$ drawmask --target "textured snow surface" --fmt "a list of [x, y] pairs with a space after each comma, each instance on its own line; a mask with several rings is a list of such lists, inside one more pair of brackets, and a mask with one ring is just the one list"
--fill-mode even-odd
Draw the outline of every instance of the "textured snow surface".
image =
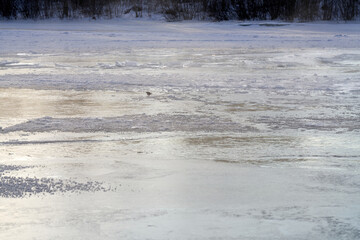
[[2, 21], [0, 25], [0, 239], [262, 239], [360, 239], [360, 24], [249, 22], [176, 22], [118, 20], [80, 21]]

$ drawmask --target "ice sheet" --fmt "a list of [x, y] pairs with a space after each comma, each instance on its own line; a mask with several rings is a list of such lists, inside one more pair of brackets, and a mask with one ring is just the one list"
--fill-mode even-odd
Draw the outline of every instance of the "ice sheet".
[[169, 23], [157, 21], [105, 20], [93, 22], [75, 21], [3, 21], [0, 26], [0, 239], [321, 239], [358, 239], [360, 235], [360, 133], [360, 29], [357, 24], [303, 23], [270, 24], [263, 22], [187, 22]]

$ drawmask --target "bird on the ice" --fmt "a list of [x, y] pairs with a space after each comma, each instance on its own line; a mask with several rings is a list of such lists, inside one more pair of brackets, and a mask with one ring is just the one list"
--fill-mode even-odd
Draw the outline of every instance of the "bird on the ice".
[[147, 96], [149, 96], [153, 93], [150, 92], [146, 92]]

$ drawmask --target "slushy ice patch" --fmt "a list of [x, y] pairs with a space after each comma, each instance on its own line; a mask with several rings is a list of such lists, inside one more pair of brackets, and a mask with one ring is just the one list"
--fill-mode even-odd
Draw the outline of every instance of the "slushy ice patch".
[[0, 197], [5, 198], [20, 198], [37, 194], [54, 194], [57, 192], [77, 192], [75, 193], [85, 192], [106, 191], [110, 189], [104, 187], [100, 182], [95, 181], [93, 182], [89, 181], [85, 183], [81, 183], [71, 180], [65, 180], [49, 178], [22, 177], [7, 176], [7, 173], [27, 168], [31, 168], [31, 166], [27, 167], [23, 166], [9, 165], [0, 165]]

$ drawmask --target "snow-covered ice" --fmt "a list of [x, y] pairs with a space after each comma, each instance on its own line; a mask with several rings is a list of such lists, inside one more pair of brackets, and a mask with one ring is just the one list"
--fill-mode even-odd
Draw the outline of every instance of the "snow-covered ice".
[[168, 22], [135, 20], [65, 21], [0, 21], [0, 239], [360, 239], [360, 31], [359, 24], [244, 22]]

